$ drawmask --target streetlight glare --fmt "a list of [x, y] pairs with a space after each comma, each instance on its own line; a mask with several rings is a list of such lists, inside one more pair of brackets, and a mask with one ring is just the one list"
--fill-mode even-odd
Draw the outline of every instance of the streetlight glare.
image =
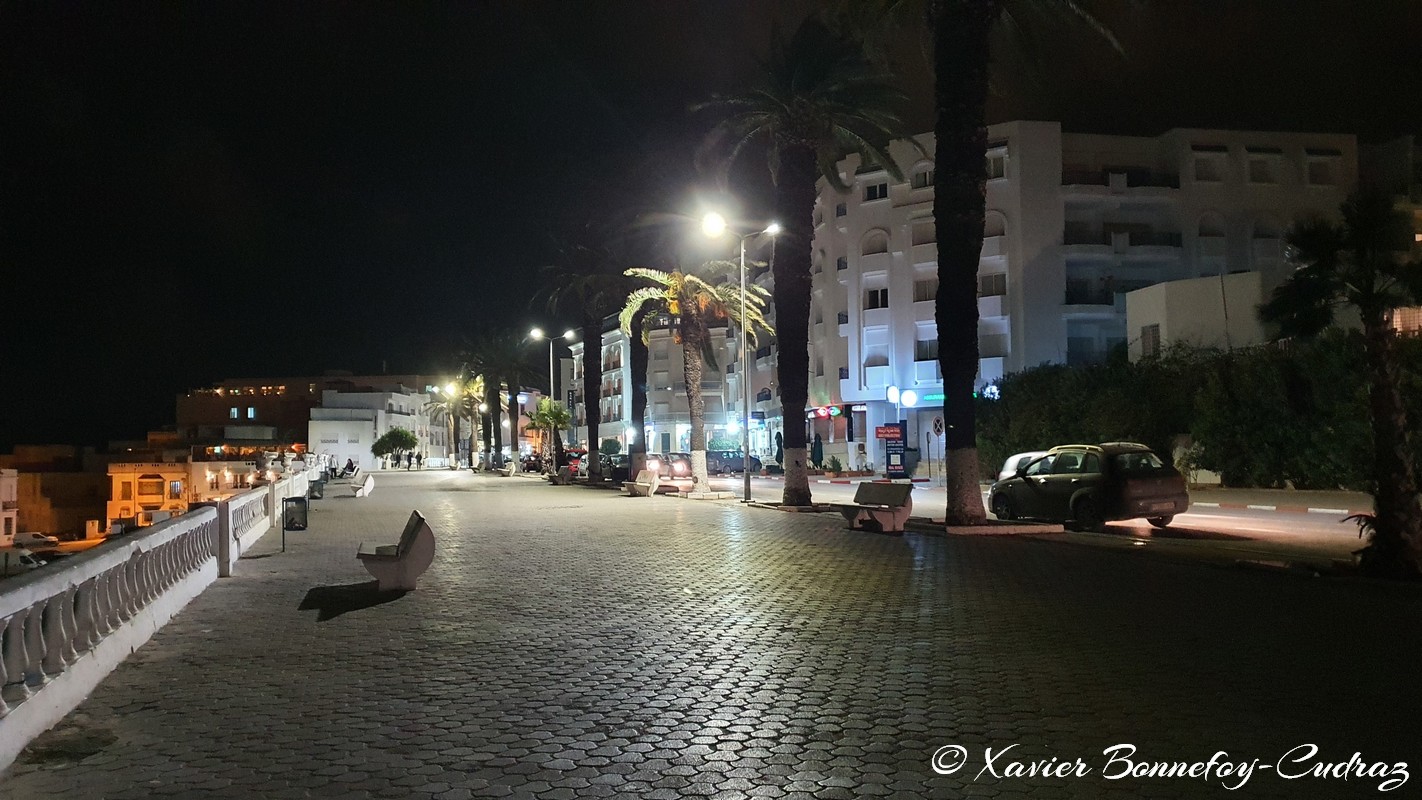
[[478, 409], [481, 413], [488, 412], [488, 407], [487, 403], [480, 402]]
[[765, 228], [764, 233], [773, 236], [777, 235], [782, 232], [783, 228], [778, 222], [772, 222]]
[[447, 384], [444, 388], [445, 393], [449, 395], [455, 394], [456, 388], [452, 382]]
[[540, 340], [544, 337], [544, 333], [541, 328], [535, 327], [529, 332], [529, 336], [536, 341]]
[[569, 329], [559, 338], [570, 340], [576, 338], [576, 331]]
[[703, 232], [708, 236], [714, 238], [719, 237], [725, 232], [727, 225], [725, 218], [717, 212], [712, 212], [705, 215], [702, 224]]

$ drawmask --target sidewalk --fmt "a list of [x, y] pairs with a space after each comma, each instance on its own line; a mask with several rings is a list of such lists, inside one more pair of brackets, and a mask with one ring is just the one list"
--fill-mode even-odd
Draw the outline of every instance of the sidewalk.
[[[1412, 760], [1415, 709], [1422, 707], [1422, 684], [1395, 679], [1422, 657], [1422, 595], [1414, 587], [1261, 574], [1024, 538], [887, 536], [846, 531], [838, 514], [792, 514], [442, 471], [389, 475], [371, 497], [316, 500], [308, 531], [288, 534], [288, 553], [271, 532], [240, 561], [236, 576], [215, 583], [106, 679], [82, 706], [0, 777], [0, 797], [209, 800], [583, 798], [832, 800], [857, 797], [1208, 798], [1377, 797], [1377, 780], [1282, 780], [1262, 770], [1238, 792], [1196, 779], [1101, 779], [1102, 748], [1128, 741], [1153, 761], [1198, 761], [1217, 751], [1270, 764], [1304, 741], [1320, 746], [1319, 762]], [[423, 511], [436, 532], [436, 561], [410, 594], [376, 594], [354, 555], [358, 544], [392, 542], [412, 507]], [[1070, 778], [975, 779], [985, 751], [1015, 744], [1026, 759], [1087, 759], [1095, 774]], [[972, 751], [969, 769], [935, 775], [932, 758], [949, 744]]]

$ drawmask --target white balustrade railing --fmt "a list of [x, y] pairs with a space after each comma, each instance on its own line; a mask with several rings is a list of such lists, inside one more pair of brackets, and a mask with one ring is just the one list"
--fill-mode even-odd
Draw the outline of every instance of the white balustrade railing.
[[215, 509], [202, 508], [122, 537], [0, 584], [0, 719], [7, 716], [150, 605], [167, 590], [197, 571], [214, 576], [219, 522]]

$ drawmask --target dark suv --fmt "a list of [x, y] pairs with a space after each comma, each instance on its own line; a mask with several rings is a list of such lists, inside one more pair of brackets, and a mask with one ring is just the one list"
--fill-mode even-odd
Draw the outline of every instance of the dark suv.
[[1022, 518], [1069, 522], [1084, 530], [1100, 530], [1106, 521], [1145, 517], [1154, 527], [1164, 528], [1188, 508], [1189, 500], [1184, 478], [1143, 444], [1114, 442], [1097, 445], [1062, 445], [1018, 468], [1015, 475], [992, 485], [989, 502], [994, 515], [1003, 520]]
[[[708, 473], [713, 474], [740, 473], [744, 466], [744, 460], [742, 452], [738, 450], [707, 451], [707, 465]], [[762, 467], [760, 459], [751, 455], [750, 462], [751, 472], [756, 473], [760, 471]]]

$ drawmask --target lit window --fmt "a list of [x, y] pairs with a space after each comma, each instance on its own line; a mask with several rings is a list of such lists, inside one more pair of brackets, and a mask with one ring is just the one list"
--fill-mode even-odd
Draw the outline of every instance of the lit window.
[[239, 419], [239, 411], [238, 407], [231, 407], [229, 411], [229, 419]]
[[925, 169], [913, 174], [911, 181], [911, 187], [915, 189], [933, 188], [935, 181], [935, 171], [932, 169]]
[[181, 499], [182, 495], [182, 481], [179, 480], [169, 481], [169, 499]]
[[887, 308], [888, 302], [888, 288], [872, 288], [866, 290], [864, 308], [867, 310], [883, 308]]
[[879, 183], [866, 186], [864, 192], [864, 201], [870, 201], [888, 198], [888, 183]]
[[996, 155], [987, 157], [986, 164], [986, 176], [988, 180], [1005, 178], [1005, 168], [1006, 156], [1002, 155]]
[[246, 414], [247, 419], [256, 419], [256, 411], [255, 407], [247, 407]]

